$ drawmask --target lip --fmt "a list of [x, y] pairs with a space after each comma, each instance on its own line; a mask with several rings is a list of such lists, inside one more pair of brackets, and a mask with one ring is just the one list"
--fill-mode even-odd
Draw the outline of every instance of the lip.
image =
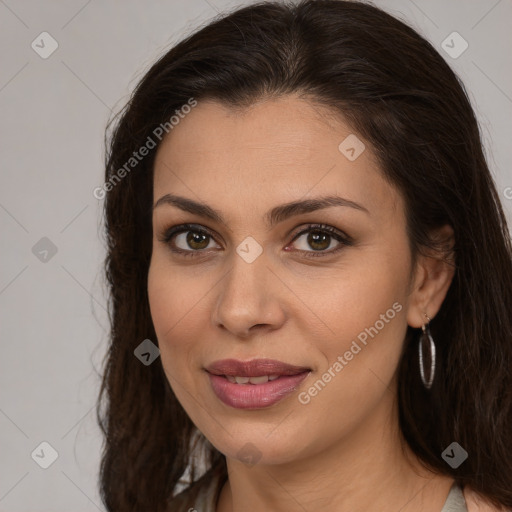
[[250, 361], [242, 361], [234, 359], [226, 359], [216, 361], [208, 366], [206, 369], [210, 374], [217, 375], [225, 375], [247, 377], [255, 377], [267, 375], [293, 376], [306, 371], [311, 371], [310, 368], [288, 364], [277, 360], [267, 359], [254, 359]]
[[[294, 392], [312, 370], [308, 368], [289, 364], [279, 361], [268, 359], [258, 359], [246, 362], [232, 359], [225, 359], [213, 363], [206, 368], [212, 389], [216, 396], [226, 405], [239, 409], [258, 409], [268, 407], [278, 402]], [[227, 380], [226, 375], [244, 377], [257, 377], [267, 375], [279, 375], [278, 379], [259, 384], [240, 384], [232, 383]]]

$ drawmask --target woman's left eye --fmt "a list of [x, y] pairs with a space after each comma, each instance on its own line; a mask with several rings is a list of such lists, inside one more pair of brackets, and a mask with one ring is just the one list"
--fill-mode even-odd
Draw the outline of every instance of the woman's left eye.
[[[332, 226], [321, 224], [311, 224], [294, 236], [291, 243], [303, 239], [301, 243], [302, 248], [298, 247], [298, 252], [302, 252], [307, 257], [327, 256], [337, 252], [346, 246], [353, 245], [352, 239], [347, 235]], [[159, 240], [169, 246], [172, 252], [184, 256], [199, 256], [208, 249], [212, 249], [211, 244], [214, 240], [213, 234], [203, 226], [186, 224], [184, 225], [174, 226], [166, 230], [163, 235]], [[337, 244], [333, 250], [331, 245], [334, 240]], [[307, 250], [309, 246], [313, 250]]]
[[[330, 255], [339, 251], [345, 246], [349, 246], [352, 245], [352, 240], [345, 234], [331, 226], [323, 225], [310, 225], [309, 227], [296, 235], [292, 241], [293, 242], [302, 238], [307, 235], [302, 242], [303, 247], [298, 250], [304, 252], [305, 252], [307, 257], [313, 257]], [[333, 241], [337, 243], [334, 249], [327, 251]], [[306, 247], [311, 247], [313, 251], [308, 250]]]

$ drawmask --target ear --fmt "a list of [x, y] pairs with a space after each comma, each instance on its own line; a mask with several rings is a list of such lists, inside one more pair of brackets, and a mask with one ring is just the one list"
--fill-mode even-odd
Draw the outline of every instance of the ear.
[[419, 255], [417, 260], [407, 316], [408, 323], [411, 327], [420, 328], [426, 323], [425, 313], [432, 320], [440, 309], [452, 282], [455, 271], [454, 234], [452, 226], [446, 225], [431, 233], [431, 238], [439, 248], [438, 250], [428, 249], [425, 254]]

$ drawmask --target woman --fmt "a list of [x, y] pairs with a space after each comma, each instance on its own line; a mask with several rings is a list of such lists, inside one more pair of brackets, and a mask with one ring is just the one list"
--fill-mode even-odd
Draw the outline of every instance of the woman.
[[487, 511], [512, 508], [512, 319], [512, 249], [506, 221], [482, 151], [478, 125], [462, 84], [434, 48], [410, 27], [375, 7], [357, 2], [306, 0], [298, 4], [266, 3], [242, 8], [211, 23], [172, 48], [146, 73], [114, 128], [106, 164], [105, 209], [108, 250], [106, 271], [111, 293], [111, 341], [98, 410], [106, 440], [101, 469], [101, 495], [108, 510], [194, 511]]

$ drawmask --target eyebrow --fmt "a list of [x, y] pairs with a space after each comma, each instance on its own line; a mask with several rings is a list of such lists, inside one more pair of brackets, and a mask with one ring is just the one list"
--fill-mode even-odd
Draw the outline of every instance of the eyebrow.
[[[369, 211], [363, 206], [353, 201], [332, 195], [323, 197], [295, 201], [276, 206], [266, 213], [265, 220], [269, 228], [293, 216], [307, 213], [326, 208], [339, 206], [348, 207], [365, 212], [369, 215]], [[184, 211], [201, 216], [222, 224], [226, 224], [221, 212], [203, 203], [197, 202], [191, 199], [171, 194], [166, 194], [156, 201], [153, 207], [153, 211], [158, 207], [165, 204], [174, 206]]]

